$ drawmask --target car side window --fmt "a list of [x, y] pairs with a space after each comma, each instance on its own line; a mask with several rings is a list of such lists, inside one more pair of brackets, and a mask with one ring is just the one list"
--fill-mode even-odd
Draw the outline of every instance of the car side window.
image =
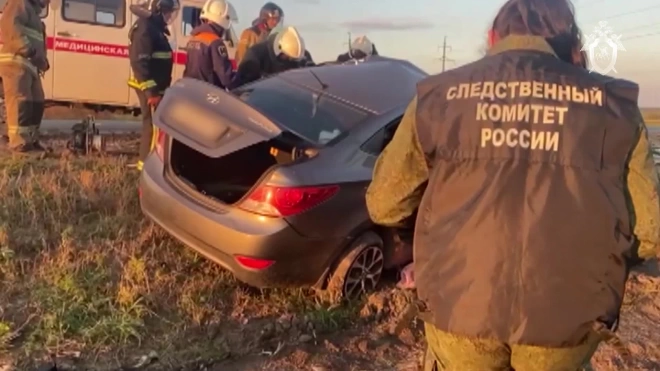
[[378, 156], [392, 139], [400, 123], [402, 116], [400, 116], [388, 124], [377, 132], [364, 143], [361, 147], [362, 151], [375, 156]]
[[62, 16], [64, 20], [72, 22], [83, 23], [95, 25], [122, 28], [126, 25], [125, 8], [126, 2], [123, 0], [63, 0], [62, 5]]
[[[45, 7], [44, 9], [43, 7], [40, 13], [40, 18], [46, 18], [48, 15], [48, 11], [49, 11], [48, 7]], [[0, 0], [0, 13], [1, 15], [3, 11], [6, 4], [8, 0]]]

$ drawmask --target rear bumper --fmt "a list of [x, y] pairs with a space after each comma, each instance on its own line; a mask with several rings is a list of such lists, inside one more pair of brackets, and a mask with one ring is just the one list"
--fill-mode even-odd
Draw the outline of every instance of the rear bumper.
[[[235, 208], [229, 208], [221, 212], [208, 209], [174, 187], [163, 175], [163, 163], [156, 156], [149, 156], [145, 162], [140, 180], [141, 196], [140, 200], [142, 211], [147, 216], [184, 244], [233, 273], [241, 281], [258, 288], [312, 286], [321, 282], [332, 262], [332, 258], [341, 246], [342, 240], [314, 240], [301, 236], [283, 219], [261, 217]], [[259, 259], [267, 259], [275, 262], [269, 267], [261, 270], [247, 268], [239, 264], [235, 259], [236, 254]]]

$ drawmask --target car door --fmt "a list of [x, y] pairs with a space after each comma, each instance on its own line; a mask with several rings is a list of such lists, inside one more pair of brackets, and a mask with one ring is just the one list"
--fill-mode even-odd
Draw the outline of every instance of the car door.
[[53, 75], [53, 98], [59, 100], [127, 106], [129, 99], [129, 90], [127, 83], [130, 73], [130, 65], [128, 61], [128, 31], [130, 27], [130, 21], [127, 17], [127, 0], [61, 0], [59, 11], [54, 11], [55, 30], [54, 39]]

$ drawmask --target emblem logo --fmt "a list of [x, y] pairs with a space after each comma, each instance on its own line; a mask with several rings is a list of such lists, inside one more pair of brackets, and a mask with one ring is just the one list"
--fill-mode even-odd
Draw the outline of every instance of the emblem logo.
[[206, 97], [207, 102], [211, 103], [212, 104], [218, 104], [220, 101], [220, 97], [216, 95], [209, 93], [208, 93]]
[[619, 73], [615, 68], [619, 50], [626, 51], [620, 40], [621, 35], [613, 35], [613, 29], [604, 21], [600, 21], [594, 29], [594, 32], [586, 36], [586, 40], [581, 50], [588, 52], [589, 62], [589, 72], [595, 71], [602, 74], [606, 74], [612, 71]]

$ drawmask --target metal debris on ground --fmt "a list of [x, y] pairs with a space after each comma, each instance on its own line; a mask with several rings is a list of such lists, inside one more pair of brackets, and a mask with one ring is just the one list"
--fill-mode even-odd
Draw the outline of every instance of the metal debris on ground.
[[260, 355], [266, 355], [271, 357], [277, 355], [284, 347], [284, 343], [282, 342], [278, 342], [278, 344], [275, 350], [273, 351], [267, 351], [265, 350], [260, 353]]

